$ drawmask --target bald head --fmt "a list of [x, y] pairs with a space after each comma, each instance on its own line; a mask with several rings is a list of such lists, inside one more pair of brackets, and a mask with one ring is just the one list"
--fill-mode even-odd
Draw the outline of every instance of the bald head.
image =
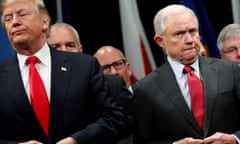
[[99, 48], [94, 55], [100, 62], [100, 64], [103, 63], [105, 64], [106, 62], [111, 60], [113, 61], [122, 59], [126, 59], [125, 58], [122, 52], [118, 49], [112, 46], [103, 46]]
[[106, 45], [108, 46], [103, 46], [98, 49], [95, 53], [94, 56], [96, 57], [100, 64], [103, 68], [105, 74], [111, 74], [121, 76], [124, 80], [126, 84], [127, 87], [129, 87], [131, 83], [130, 80], [131, 75], [130, 64], [128, 63], [127, 62], [123, 53], [118, 49], [112, 46]]

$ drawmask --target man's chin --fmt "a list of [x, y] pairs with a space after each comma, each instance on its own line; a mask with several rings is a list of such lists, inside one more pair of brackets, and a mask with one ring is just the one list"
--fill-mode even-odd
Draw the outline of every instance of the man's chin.
[[190, 65], [190, 64], [194, 63], [197, 58], [197, 56], [192, 57], [186, 58], [182, 60], [182, 63], [186, 65]]
[[23, 38], [17, 37], [13, 39], [12, 42], [15, 46], [15, 43], [17, 45], [23, 43], [27, 41], [28, 40]]

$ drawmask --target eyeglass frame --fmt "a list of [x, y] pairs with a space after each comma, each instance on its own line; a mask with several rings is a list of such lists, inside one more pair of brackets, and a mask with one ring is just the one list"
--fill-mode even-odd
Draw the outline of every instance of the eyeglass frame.
[[126, 67], [126, 62], [128, 62], [124, 59], [120, 59], [122, 60], [118, 60], [110, 64], [103, 65], [102, 68], [104, 72], [109, 73], [111, 71], [111, 67], [112, 67], [116, 70], [120, 70], [124, 68], [125, 65]]

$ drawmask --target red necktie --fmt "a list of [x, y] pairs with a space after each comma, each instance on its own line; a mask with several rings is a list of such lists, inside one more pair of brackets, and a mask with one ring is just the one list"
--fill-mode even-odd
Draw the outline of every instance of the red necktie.
[[190, 94], [191, 100], [191, 105], [193, 114], [198, 124], [201, 129], [203, 128], [203, 124], [204, 110], [204, 96], [202, 83], [200, 79], [196, 76], [192, 70], [192, 67], [188, 66], [185, 66], [184, 68], [184, 72], [187, 73], [187, 77]]
[[40, 76], [36, 68], [35, 69], [35, 65], [38, 61], [38, 58], [34, 56], [30, 56], [27, 60], [27, 64], [30, 64], [29, 74], [30, 90], [30, 97], [32, 106], [39, 121], [41, 125], [44, 130], [44, 131], [48, 136], [48, 131], [49, 113], [49, 104], [47, 94], [44, 85]]

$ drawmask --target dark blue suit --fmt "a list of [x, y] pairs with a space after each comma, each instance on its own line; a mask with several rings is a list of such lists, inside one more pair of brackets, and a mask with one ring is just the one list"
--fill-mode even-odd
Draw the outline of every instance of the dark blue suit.
[[71, 136], [76, 139], [78, 143], [84, 144], [109, 143], [114, 143], [128, 135], [127, 128], [127, 117], [124, 115], [122, 107], [116, 103], [112, 96], [108, 95], [107, 90], [107, 86], [101, 69], [97, 61], [94, 57], [83, 54], [69, 53], [62, 52], [51, 49], [52, 72], [51, 73], [51, 95], [49, 133], [49, 137], [46, 136], [43, 131], [35, 116], [26, 94], [22, 81], [18, 63], [16, 55], [7, 61], [0, 64], [0, 143], [3, 142], [12, 141], [23, 142], [29, 140], [37, 140], [42, 142], [45, 144], [53, 144], [62, 139]]

